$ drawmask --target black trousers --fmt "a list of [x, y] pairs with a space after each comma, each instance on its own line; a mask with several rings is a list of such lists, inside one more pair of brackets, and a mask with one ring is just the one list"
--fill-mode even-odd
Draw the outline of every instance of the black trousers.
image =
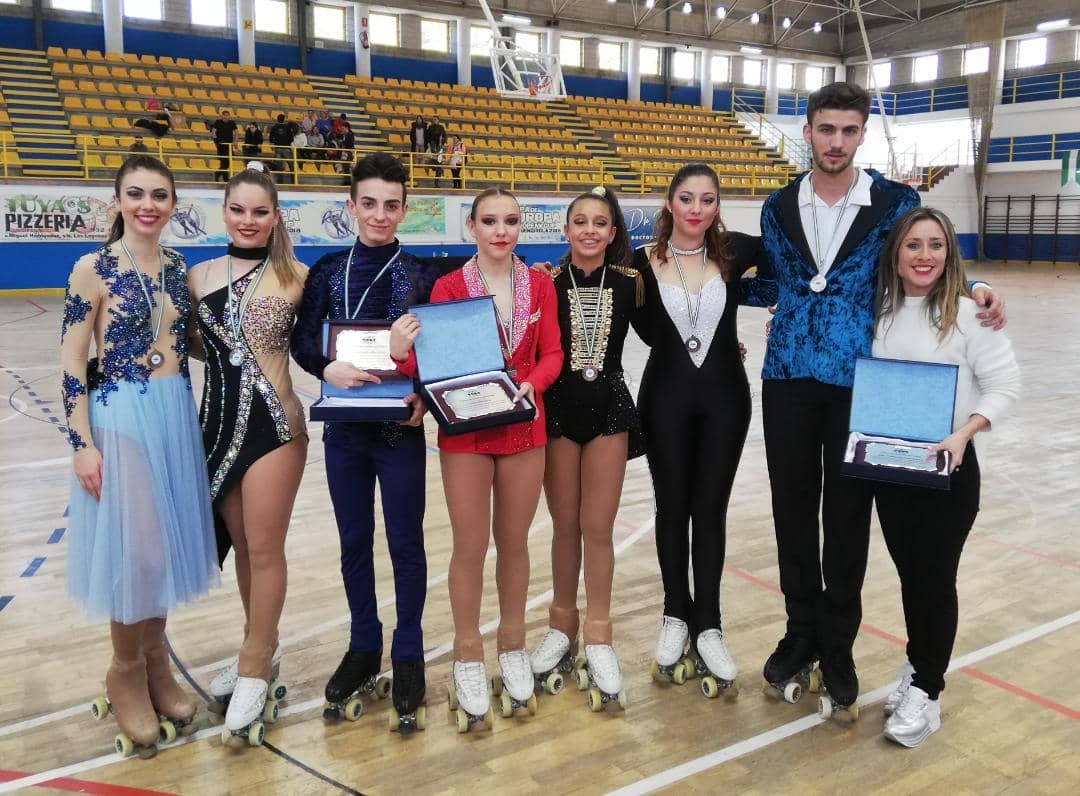
[[227, 180], [229, 176], [229, 155], [231, 143], [216, 142], [215, 145], [217, 153], [219, 157], [219, 170], [215, 173], [215, 177], [220, 175]]
[[809, 379], [763, 381], [763, 423], [777, 545], [781, 589], [785, 598], [788, 633], [816, 640], [820, 654], [851, 651], [861, 620], [861, 590], [866, 569], [873, 490], [871, 482], [844, 476], [839, 472], [849, 428], [851, 390]]
[[904, 612], [908, 638], [907, 655], [915, 670], [913, 683], [935, 700], [944, 686], [944, 677], [951, 655], [958, 623], [957, 573], [962, 550], [979, 508], [981, 476], [974, 447], [969, 443], [959, 470], [953, 472], [950, 491], [886, 484], [875, 484], [875, 498], [886, 544], [900, 578]]

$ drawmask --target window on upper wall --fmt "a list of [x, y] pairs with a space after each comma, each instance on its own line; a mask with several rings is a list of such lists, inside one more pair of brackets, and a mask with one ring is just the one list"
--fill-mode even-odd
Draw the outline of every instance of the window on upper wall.
[[818, 66], [807, 66], [804, 72], [803, 81], [805, 90], [810, 91], [814, 91], [820, 88], [824, 85], [824, 78], [825, 68]]
[[392, 15], [371, 13], [369, 17], [370, 39], [371, 44], [390, 47], [400, 47], [399, 30], [399, 17]]
[[778, 89], [793, 89], [795, 82], [795, 65], [791, 63], [778, 63], [776, 71], [776, 80]]
[[888, 61], [875, 63], [873, 67], [873, 81], [876, 88], [881, 89], [887, 88], [892, 83], [892, 63]]
[[696, 53], [692, 51], [679, 50], [674, 52], [672, 63], [672, 75], [675, 79], [682, 80], [692, 80], [696, 78], [697, 61], [697, 57]]
[[715, 83], [725, 83], [730, 81], [730, 59], [728, 56], [714, 55], [711, 60], [711, 65], [712, 81]]
[[489, 56], [492, 45], [493, 34], [490, 27], [474, 25], [470, 27], [470, 53], [474, 56]]
[[623, 67], [623, 48], [621, 43], [601, 41], [598, 44], [597, 52], [598, 56], [598, 65], [601, 70], [610, 71], [622, 71]]
[[541, 37], [539, 33], [524, 31], [516, 31], [514, 35], [514, 41], [518, 48], [535, 53], [541, 52]]
[[0, 0], [0, 4], [8, 4], [17, 5], [19, 4], [19, 0]]
[[744, 59], [742, 65], [742, 82], [747, 85], [754, 86], [761, 86], [763, 81], [762, 78], [764, 65], [763, 61]]
[[1046, 62], [1047, 41], [1045, 37], [1018, 40], [1016, 55], [1016, 68], [1043, 66]]
[[660, 49], [652, 47], [639, 47], [639, 71], [641, 75], [656, 76], [660, 75]]
[[979, 74], [987, 71], [989, 64], [989, 47], [985, 46], [966, 50], [964, 54], [963, 63], [963, 75]]
[[123, 0], [123, 15], [128, 18], [160, 21], [162, 18], [162, 5], [161, 0]]
[[194, 25], [217, 27], [227, 27], [227, 14], [228, 6], [220, 0], [191, 0], [190, 7], [190, 21]]
[[85, 12], [92, 12], [93, 9], [91, 0], [52, 0], [51, 5], [53, 9], [70, 11]]
[[450, 48], [450, 37], [449, 22], [442, 20], [421, 19], [421, 50], [448, 53]]
[[932, 54], [916, 57], [913, 62], [912, 79], [913, 82], [929, 82], [937, 79], [939, 71], [939, 58], [938, 54]]
[[261, 32], [284, 34], [288, 34], [288, 4], [282, 0], [255, 0], [254, 7], [255, 18], [254, 22], [255, 30]]
[[345, 8], [337, 6], [331, 6], [313, 5], [313, 34], [316, 39], [323, 39], [341, 41], [346, 40]]
[[583, 43], [581, 39], [568, 37], [560, 37], [560, 65], [564, 66], [580, 68], [582, 65], [582, 55]]

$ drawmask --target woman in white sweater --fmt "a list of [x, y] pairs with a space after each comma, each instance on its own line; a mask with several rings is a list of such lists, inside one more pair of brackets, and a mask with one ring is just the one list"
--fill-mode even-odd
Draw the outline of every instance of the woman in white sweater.
[[900, 577], [908, 639], [908, 660], [901, 672], [901, 685], [886, 699], [885, 737], [913, 748], [940, 727], [940, 693], [954, 643], [958, 616], [956, 580], [961, 551], [979, 509], [980, 473], [972, 438], [995, 424], [1019, 395], [1020, 374], [1008, 337], [982, 325], [975, 315], [979, 309], [970, 296], [953, 225], [943, 213], [931, 208], [917, 208], [900, 218], [890, 233], [879, 263], [876, 302], [877, 327], [872, 351], [875, 357], [945, 363], [959, 366], [952, 434], [931, 448], [950, 451], [952, 475], [950, 491], [881, 483], [875, 489], [876, 505], [885, 540]]

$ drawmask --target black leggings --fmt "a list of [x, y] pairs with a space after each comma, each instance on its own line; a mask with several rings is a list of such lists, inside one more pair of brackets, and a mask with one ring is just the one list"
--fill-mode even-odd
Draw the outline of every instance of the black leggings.
[[887, 547], [900, 577], [905, 620], [908, 636], [907, 655], [915, 670], [912, 683], [935, 700], [944, 686], [944, 676], [950, 660], [958, 623], [957, 575], [962, 549], [978, 512], [981, 477], [974, 447], [969, 443], [959, 470], [953, 472], [950, 491], [884, 484], [874, 487], [877, 510]]
[[[721, 396], [711, 389], [696, 389], [689, 374], [685, 380], [666, 381], [659, 390], [647, 381], [641, 388], [640, 407], [648, 461], [653, 481], [656, 506], [655, 536], [665, 595], [664, 614], [689, 622], [692, 640], [703, 630], [720, 627], [719, 593], [726, 546], [726, 511], [749, 423], [751, 410], [748, 386], [734, 381]], [[688, 569], [692, 560], [694, 585], [691, 597]]]

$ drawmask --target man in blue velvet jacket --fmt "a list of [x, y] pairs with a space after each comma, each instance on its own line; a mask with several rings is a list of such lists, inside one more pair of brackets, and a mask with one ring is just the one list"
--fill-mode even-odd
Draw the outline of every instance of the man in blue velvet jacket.
[[[873, 304], [877, 263], [889, 230], [900, 216], [919, 205], [918, 194], [907, 186], [888, 180], [875, 171], [856, 169], [852, 161], [865, 136], [871, 98], [863, 87], [842, 82], [825, 86], [809, 97], [804, 137], [812, 149], [813, 169], [767, 198], [761, 216], [763, 251], [775, 274], [779, 295], [763, 366], [763, 422], [782, 590], [787, 614], [786, 633], [764, 666], [765, 680], [781, 687], [819, 658], [824, 684], [835, 705], [850, 706], [859, 694], [852, 649], [861, 619], [861, 590], [867, 562], [872, 495], [871, 482], [841, 476], [840, 467], [847, 438], [855, 358], [870, 355], [874, 328]], [[974, 296], [987, 310], [987, 326], [1004, 324], [1003, 303], [984, 286]], [[819, 506], [825, 545], [819, 554]]]
[[[350, 647], [326, 687], [327, 717], [338, 717], [354, 692], [370, 683], [381, 668], [383, 633], [377, 610], [373, 562], [374, 490], [378, 480], [382, 501], [384, 522], [394, 574], [397, 622], [391, 649], [394, 705], [400, 715], [413, 714], [423, 699], [425, 685], [421, 620], [426, 594], [426, 564], [423, 529], [425, 506], [426, 444], [422, 422], [423, 404], [414, 393], [405, 399], [413, 408], [411, 419], [397, 423], [327, 422], [324, 427], [327, 480], [341, 543], [341, 569], [351, 616]], [[304, 370], [338, 388], [358, 387], [379, 379], [343, 360], [331, 360], [322, 353], [322, 323], [325, 318], [393, 321], [413, 305], [427, 302], [440, 270], [402, 250], [395, 234], [407, 211], [406, 192], [408, 173], [403, 163], [387, 153], [375, 153], [359, 160], [352, 169], [351, 194], [346, 206], [357, 226], [357, 239], [352, 248], [322, 256], [309, 271], [291, 342], [292, 355]]]

